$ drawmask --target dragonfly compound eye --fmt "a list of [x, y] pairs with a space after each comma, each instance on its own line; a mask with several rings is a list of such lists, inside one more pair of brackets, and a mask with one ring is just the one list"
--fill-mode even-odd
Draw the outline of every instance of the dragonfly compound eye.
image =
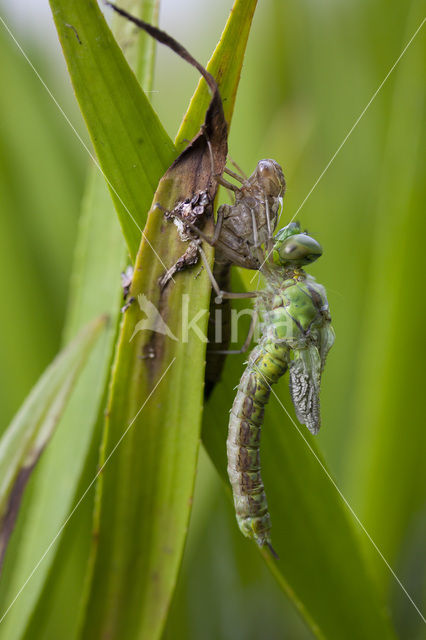
[[319, 243], [313, 238], [305, 234], [292, 235], [282, 241], [276, 241], [273, 252], [273, 259], [275, 263], [281, 266], [287, 265], [294, 266], [300, 266], [311, 263], [322, 255], [322, 249]]

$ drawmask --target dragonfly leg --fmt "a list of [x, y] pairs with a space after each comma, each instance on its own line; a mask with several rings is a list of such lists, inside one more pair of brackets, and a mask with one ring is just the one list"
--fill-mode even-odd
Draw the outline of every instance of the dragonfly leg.
[[[215, 173], [214, 160], [211, 144], [208, 138], [206, 137], [209, 150], [210, 154], [211, 172], [217, 183], [231, 190], [236, 192], [240, 191], [240, 188], [225, 180], [222, 176]], [[224, 172], [230, 175], [243, 184], [245, 180], [231, 170], [225, 167]]]
[[240, 192], [241, 189], [227, 180], [220, 176], [216, 176], [216, 181], [221, 185], [232, 191], [236, 192]]
[[250, 209], [251, 216], [252, 218], [253, 238], [253, 243], [254, 249], [258, 249], [259, 245], [259, 241], [257, 225], [256, 220], [255, 213], [253, 209]]
[[265, 210], [267, 226], [268, 234], [268, 241], [273, 237], [271, 225], [269, 202], [265, 192], [263, 192], [264, 199], [265, 205]]
[[131, 296], [127, 301], [124, 306], [121, 307], [121, 313], [125, 313], [130, 306], [135, 302], [136, 298], [133, 296]]
[[198, 248], [205, 268], [217, 297], [215, 301], [218, 305], [223, 299], [233, 299], [250, 298], [257, 297], [258, 293], [257, 291], [235, 293], [221, 290], [213, 274], [204, 251], [200, 245]]
[[283, 196], [279, 196], [278, 201], [279, 199], [280, 206], [280, 210], [278, 215], [277, 224], [279, 224], [280, 220], [283, 210]]
[[121, 280], [123, 292], [123, 300], [126, 300], [130, 290], [134, 273], [134, 271], [133, 266], [128, 266], [121, 274]]
[[268, 259], [272, 251], [274, 242], [273, 237], [273, 231], [271, 223], [271, 219], [268, 198], [264, 192], [265, 211], [267, 224], [268, 236], [266, 244], [266, 260]]
[[220, 206], [217, 212], [217, 218], [215, 226], [214, 233], [212, 241], [213, 241], [213, 246], [216, 244], [219, 238], [221, 232], [223, 221], [224, 216], [223, 215], [223, 210]]
[[199, 251], [198, 240], [192, 240], [184, 253], [160, 278], [158, 283], [162, 292], [175, 274], [197, 263], [199, 258]]
[[252, 252], [255, 257], [258, 261], [260, 265], [263, 261], [264, 256], [261, 248], [261, 244], [259, 241], [259, 237], [257, 225], [256, 215], [254, 210], [250, 209], [251, 216], [252, 220], [253, 236], [253, 245]]
[[[230, 168], [225, 167], [224, 172], [231, 176], [242, 184], [246, 183], [247, 177], [237, 164], [230, 158], [230, 160], [233, 165], [239, 172], [238, 174], [229, 169]], [[215, 174], [214, 159], [211, 145], [210, 141], [205, 133], [210, 154], [211, 170], [212, 176], [219, 182], [218, 178], [220, 177]]]
[[234, 166], [241, 176], [243, 176], [244, 180], [247, 180], [248, 178], [246, 174], [245, 173], [235, 161], [228, 155], [228, 157], [232, 165]]
[[253, 314], [251, 318], [249, 330], [246, 338], [241, 348], [237, 350], [214, 350], [214, 354], [233, 355], [245, 353], [248, 349], [252, 340], [256, 326], [257, 322], [257, 314]]
[[193, 232], [200, 238], [211, 246], [214, 246], [215, 242], [214, 236], [212, 237], [207, 236], [206, 234], [195, 225], [189, 221], [185, 221], [185, 226], [187, 227]]
[[233, 171], [227, 167], [225, 167], [224, 172], [225, 173], [241, 183], [242, 184], [244, 184], [246, 180], [246, 179]]
[[195, 225], [189, 221], [185, 221], [184, 224], [186, 226], [200, 238], [211, 246], [215, 246], [219, 238], [222, 226], [223, 220], [223, 213], [220, 206], [219, 207], [216, 224], [215, 223], [214, 233], [212, 237], [207, 236], [206, 234]]

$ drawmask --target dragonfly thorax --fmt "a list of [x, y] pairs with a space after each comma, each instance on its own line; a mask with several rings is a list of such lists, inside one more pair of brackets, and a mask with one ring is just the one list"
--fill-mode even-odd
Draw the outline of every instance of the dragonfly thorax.
[[266, 338], [286, 342], [290, 348], [302, 348], [313, 335], [314, 329], [318, 328], [329, 322], [328, 304], [324, 288], [311, 277], [301, 270], [287, 271], [284, 280], [279, 288], [272, 287], [264, 292], [259, 301], [259, 311], [263, 320]]

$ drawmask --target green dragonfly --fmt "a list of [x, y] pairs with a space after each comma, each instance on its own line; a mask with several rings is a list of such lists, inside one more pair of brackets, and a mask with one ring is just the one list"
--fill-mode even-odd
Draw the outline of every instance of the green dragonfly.
[[275, 556], [271, 543], [271, 523], [260, 468], [260, 435], [265, 406], [271, 393], [271, 386], [289, 369], [291, 396], [299, 422], [307, 426], [312, 433], [317, 433], [320, 427], [320, 382], [327, 355], [334, 341], [334, 336], [325, 289], [301, 268], [322, 256], [322, 248], [316, 240], [306, 233], [301, 232], [299, 223], [290, 223], [276, 234], [260, 267], [266, 283], [265, 289], [256, 293], [256, 306], [263, 322], [262, 334], [259, 342], [251, 352], [231, 410], [227, 442], [228, 474], [232, 487], [237, 520], [242, 533], [247, 537], [254, 539], [259, 546], [267, 546]]

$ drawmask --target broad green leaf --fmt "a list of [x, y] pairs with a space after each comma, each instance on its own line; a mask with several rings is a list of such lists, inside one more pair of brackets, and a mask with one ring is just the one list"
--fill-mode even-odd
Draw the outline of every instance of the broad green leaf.
[[[97, 549], [93, 580], [83, 637], [94, 638], [110, 635], [133, 638], [157, 638], [163, 628], [181, 560], [191, 504], [201, 419], [205, 343], [202, 338], [205, 334], [210, 291], [206, 272], [199, 273], [199, 268], [177, 274], [175, 283], [171, 283], [161, 297], [158, 281], [165, 268], [152, 253], [152, 244], [166, 266], [171, 266], [187, 246], [176, 242], [176, 229], [164, 220], [160, 211], [153, 209], [150, 213], [136, 264], [132, 295], [144, 294], [145, 314], [134, 303], [126, 312], [120, 336], [108, 409], [104, 456], [107, 463], [102, 474], [99, 521], [96, 537]], [[251, 1], [249, 10], [238, 0], [228, 22], [245, 20], [245, 27], [235, 30], [229, 27], [218, 47], [216, 60], [223, 55], [229, 61], [229, 50], [235, 50], [235, 33], [248, 35], [248, 28], [255, 4]], [[150, 303], [159, 310], [169, 329], [178, 340], [139, 330]], [[172, 201], [171, 185], [163, 182], [154, 199], [162, 203]], [[187, 340], [182, 334], [182, 321], [187, 313], [190, 321], [198, 316], [198, 334], [190, 328]], [[233, 60], [234, 83], [238, 82], [244, 47], [239, 42], [239, 57]], [[198, 115], [189, 114], [193, 135], [201, 124]], [[219, 83], [224, 103], [233, 102], [235, 90], [228, 97]], [[208, 103], [203, 102], [202, 121]], [[231, 103], [227, 111], [228, 119], [232, 111]]]
[[[385, 638], [394, 637], [382, 603], [379, 598], [364, 560], [352, 517], [328, 474], [324, 461], [313, 436], [293, 418], [298, 428], [292, 424], [280, 402], [272, 396], [265, 413], [265, 423], [262, 435], [261, 452], [262, 472], [272, 520], [272, 543], [281, 559], [274, 561], [266, 550], [260, 552], [283, 590], [288, 595], [317, 637], [331, 640], [345, 638], [350, 628], [350, 639]], [[204, 413], [203, 441], [209, 454], [217, 467], [225, 483], [229, 487], [226, 469], [226, 443], [227, 418], [235, 393], [234, 389], [243, 370], [243, 358], [228, 357], [223, 380], [214, 391]], [[284, 379], [274, 390], [288, 411], [291, 405]], [[236, 282], [233, 290], [243, 290], [242, 282]], [[241, 536], [241, 545], [255, 545]], [[322, 416], [325, 424], [328, 417]]]
[[97, 155], [111, 192], [131, 257], [135, 257], [139, 245], [146, 214], [150, 207], [152, 196], [161, 177], [176, 155], [174, 146], [158, 119], [106, 23], [95, 0], [80, 0], [70, 3], [63, 0], [51, 0], [50, 5], [75, 91]]
[[105, 327], [106, 317], [101, 317], [85, 328], [79, 334], [55, 359], [44, 373], [3, 435], [0, 441], [0, 568], [2, 563], [8, 541], [14, 527], [18, 513], [23, 492], [30, 476], [53, 434], [79, 374], [101, 329]]

